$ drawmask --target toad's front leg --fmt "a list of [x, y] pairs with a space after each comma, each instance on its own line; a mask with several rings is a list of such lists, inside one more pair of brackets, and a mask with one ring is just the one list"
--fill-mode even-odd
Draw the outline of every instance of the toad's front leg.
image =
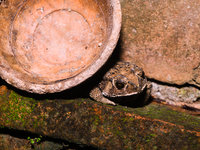
[[90, 95], [91, 98], [99, 102], [113, 105], [117, 105], [112, 101], [111, 101], [103, 96], [101, 90], [100, 91], [99, 87], [95, 87], [95, 88], [91, 90], [89, 95]]

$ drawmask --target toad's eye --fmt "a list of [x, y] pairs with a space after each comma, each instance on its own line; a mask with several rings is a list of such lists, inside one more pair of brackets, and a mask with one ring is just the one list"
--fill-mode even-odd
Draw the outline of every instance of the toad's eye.
[[117, 81], [116, 81], [115, 85], [117, 89], [121, 90], [122, 89], [125, 87], [125, 84], [121, 82]]

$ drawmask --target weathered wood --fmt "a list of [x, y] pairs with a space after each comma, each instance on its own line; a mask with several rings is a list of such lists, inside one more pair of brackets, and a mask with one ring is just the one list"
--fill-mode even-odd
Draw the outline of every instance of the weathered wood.
[[[58, 95], [56, 95], [57, 99], [53, 100], [48, 100], [43, 97], [43, 100], [34, 100], [38, 95], [28, 95], [32, 97], [24, 97], [13, 91], [7, 90], [6, 92], [4, 85], [0, 97], [0, 126], [18, 130], [24, 130], [44, 136], [48, 136], [74, 142], [75, 143], [80, 143], [95, 147], [110, 149], [116, 148], [121, 149], [194, 149], [200, 149], [200, 122], [198, 117], [194, 117], [190, 115], [173, 110], [165, 106], [160, 105], [150, 104], [142, 108], [128, 108], [121, 106], [112, 106], [103, 104], [87, 99], [81, 99], [61, 100]], [[18, 92], [23, 95], [27, 95], [27, 93]], [[64, 94], [68, 95], [70, 94], [66, 92], [59, 95]]]

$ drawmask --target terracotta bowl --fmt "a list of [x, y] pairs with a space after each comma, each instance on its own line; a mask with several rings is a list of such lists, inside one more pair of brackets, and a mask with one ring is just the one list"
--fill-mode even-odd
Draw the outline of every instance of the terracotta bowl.
[[12, 85], [20, 89], [35, 93], [52, 93], [65, 90], [77, 85], [93, 75], [106, 61], [113, 51], [118, 40], [121, 26], [121, 12], [119, 0], [36, 0], [27, 0], [23, 1], [19, 0], [8, 0], [10, 1], [1, 2], [0, 7], [0, 74], [2, 78]]

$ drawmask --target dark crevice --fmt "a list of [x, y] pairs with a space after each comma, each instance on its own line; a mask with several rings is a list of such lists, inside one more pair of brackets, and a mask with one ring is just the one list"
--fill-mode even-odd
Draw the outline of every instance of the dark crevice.
[[[196, 77], [193, 77], [195, 78], [191, 80], [197, 85], [199, 85], [200, 84], [196, 81]], [[199, 86], [197, 86], [197, 87], [198, 87]]]
[[182, 85], [172, 84], [160, 81], [153, 79], [148, 78], [148, 81], [156, 83], [162, 85], [166, 86], [179, 88], [192, 87], [197, 89], [200, 90], [200, 87], [197, 86], [192, 84], [186, 83]]
[[[40, 141], [37, 143], [36, 144], [38, 145], [46, 141], [51, 142], [55, 144], [61, 145], [62, 148], [59, 150], [65, 150], [69, 149], [78, 150], [85, 150], [83, 149], [92, 150], [100, 150], [100, 149], [93, 147], [82, 144], [79, 144], [71, 142], [58, 138], [54, 138], [46, 136], [42, 136]], [[26, 138], [30, 137], [32, 139], [39, 137], [40, 137], [40, 135], [25, 131], [11, 129], [4, 127], [5, 128], [0, 128], [0, 135], [8, 135], [22, 141], [23, 140], [28, 141], [28, 139]], [[34, 149], [34, 145], [32, 145], [33, 150]], [[30, 144], [32, 143], [28, 143], [26, 144]]]
[[199, 97], [194, 101], [192, 102], [196, 103], [200, 103], [200, 97]]
[[8, 7], [9, 2], [7, 1], [9, 0], [0, 0], [0, 5], [2, 5], [2, 7]]
[[200, 69], [200, 64], [199, 62], [198, 66], [193, 69], [194, 70]]

